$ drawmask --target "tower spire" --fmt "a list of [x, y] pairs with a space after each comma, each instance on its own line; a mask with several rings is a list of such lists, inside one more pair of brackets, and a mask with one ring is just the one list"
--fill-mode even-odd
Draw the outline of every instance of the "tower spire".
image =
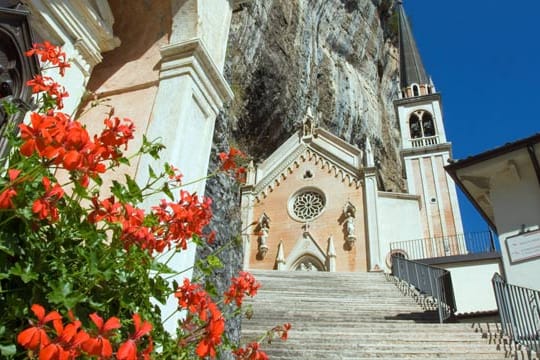
[[424, 95], [432, 93], [431, 89], [430, 80], [426, 72], [424, 67], [406, 14], [404, 8], [402, 1], [398, 1], [399, 23], [399, 36], [400, 58], [400, 83], [403, 93], [403, 97], [410, 97]]

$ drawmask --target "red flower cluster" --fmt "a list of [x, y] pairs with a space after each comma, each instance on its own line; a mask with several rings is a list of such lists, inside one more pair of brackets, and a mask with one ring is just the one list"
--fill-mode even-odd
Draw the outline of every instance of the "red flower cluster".
[[249, 344], [248, 343], [245, 347], [234, 350], [233, 353], [237, 360], [268, 360], [269, 358], [265, 352], [259, 349], [260, 345], [257, 341]]
[[33, 79], [27, 81], [26, 85], [32, 87], [32, 92], [35, 93], [46, 92], [49, 97], [54, 100], [57, 108], [62, 110], [63, 106], [63, 99], [69, 96], [69, 95], [65, 88], [56, 82], [51, 77], [39, 75], [35, 75]]
[[50, 64], [59, 68], [60, 75], [64, 77], [65, 69], [70, 67], [65, 52], [63, 52], [60, 46], [55, 46], [46, 41], [42, 43], [37, 43], [33, 44], [33, 48], [25, 52], [26, 56], [30, 56], [37, 55], [42, 63], [50, 63]]
[[231, 171], [239, 182], [245, 182], [245, 175], [246, 171], [245, 167], [241, 166], [241, 163], [245, 160], [246, 156], [243, 152], [233, 147], [231, 147], [228, 153], [223, 152], [219, 153], [219, 158], [221, 162], [221, 170], [227, 172]]
[[[180, 194], [180, 199], [176, 202], [168, 202], [163, 199], [160, 205], [153, 208], [153, 212], [148, 216], [144, 210], [128, 204], [116, 202], [114, 195], [100, 202], [95, 196], [92, 200], [93, 209], [88, 216], [89, 221], [95, 223], [103, 220], [112, 224], [116, 223], [121, 224], [122, 232], [120, 237], [125, 248], [135, 245], [150, 252], [162, 252], [173, 245], [182, 249], [187, 249], [187, 241], [194, 236], [205, 237], [203, 231], [210, 221], [212, 216], [211, 203], [209, 198], [201, 198], [182, 190]], [[147, 216], [153, 217], [158, 220], [148, 227]], [[210, 242], [213, 234], [207, 236]]]
[[190, 314], [184, 322], [183, 327], [187, 329], [192, 329], [193, 316], [196, 315], [203, 323], [199, 331], [191, 334], [189, 341], [199, 341], [196, 350], [197, 355], [201, 358], [208, 357], [215, 358], [216, 354], [215, 348], [221, 343], [225, 325], [225, 321], [221, 312], [205, 290], [198, 284], [192, 284], [188, 279], [184, 279], [183, 285], [176, 291], [175, 295], [178, 300], [180, 308], [187, 309]]
[[224, 300], [225, 304], [231, 303], [234, 300], [239, 308], [242, 304], [243, 298], [247, 295], [251, 297], [255, 296], [257, 292], [261, 285], [260, 283], [256, 281], [254, 277], [250, 272], [240, 271], [238, 277], [232, 278], [232, 283], [229, 289], [224, 294]]
[[289, 323], [284, 323], [286, 324], [276, 326], [270, 331], [273, 333], [275, 333], [279, 335], [282, 341], [283, 340], [284, 341], [288, 339], [288, 332], [291, 328], [293, 326]]
[[65, 114], [58, 112], [50, 112], [46, 114], [31, 113], [31, 125], [23, 124], [19, 125], [23, 142], [20, 149], [21, 154], [28, 157], [36, 153], [41, 157], [50, 162], [69, 171], [77, 172], [83, 186], [88, 186], [88, 177], [95, 177], [106, 170], [105, 161], [110, 160], [117, 160], [122, 154], [120, 147], [127, 146], [128, 141], [133, 138], [133, 131], [134, 127], [130, 119], [126, 119], [122, 122], [118, 118], [105, 120], [105, 128], [100, 136], [95, 136], [92, 142], [86, 129], [77, 121], [73, 121]]
[[49, 178], [43, 176], [42, 181], [45, 190], [45, 194], [33, 202], [32, 210], [38, 217], [41, 220], [49, 218], [53, 221], [57, 221], [59, 217], [58, 208], [57, 210], [56, 203], [63, 197], [64, 193], [62, 188], [59, 184], [55, 184], [52, 188], [51, 186], [51, 182]]
[[10, 184], [0, 193], [0, 209], [11, 209], [14, 205], [12, 199], [14, 197], [17, 195], [17, 191], [15, 189], [15, 185], [14, 183], [21, 171], [14, 169], [8, 169], [8, 176]]
[[[39, 321], [35, 324], [31, 321], [31, 326], [18, 334], [17, 341], [20, 345], [34, 353], [39, 353], [39, 360], [67, 360], [76, 359], [80, 356], [90, 356], [108, 360], [113, 354], [113, 349], [110, 339], [114, 330], [121, 328], [119, 319], [112, 317], [105, 322], [97, 313], [89, 315], [98, 330], [89, 333], [81, 328], [82, 323], [78, 320], [71, 318], [71, 322], [66, 325], [63, 324], [61, 315], [54, 310], [45, 315], [45, 309], [40, 305], [34, 304], [31, 309]], [[136, 360], [140, 359], [149, 360], [152, 349], [152, 341], [150, 337], [148, 347], [139, 355], [137, 349], [137, 343], [152, 330], [152, 325], [148, 322], [142, 322], [138, 314], [134, 314], [133, 319], [135, 331], [126, 341], [119, 345], [116, 355], [117, 360]], [[48, 334], [54, 330], [56, 336], [52, 341]], [[53, 330], [47, 324], [52, 322]]]
[[[233, 353], [237, 360], [268, 360], [268, 356], [264, 351], [260, 350], [260, 342], [254, 342], [246, 345], [245, 347], [234, 350]], [[267, 334], [268, 338], [268, 342], [270, 343], [274, 334], [278, 334], [283, 341], [287, 340], [288, 336], [288, 332], [291, 328], [291, 323], [285, 323], [285, 324], [277, 326], [271, 329]]]
[[45, 314], [45, 309], [41, 305], [35, 304], [31, 308], [32, 312], [34, 313], [38, 320], [37, 324], [31, 323], [33, 326], [25, 330], [18, 334], [17, 340], [19, 344], [28, 349], [35, 351], [48, 345], [50, 341], [45, 327], [47, 323], [54, 321], [61, 321], [62, 317], [59, 313], [55, 311]]
[[204, 237], [203, 232], [204, 228], [209, 224], [212, 217], [212, 213], [211, 206], [212, 202], [210, 198], [204, 197], [200, 198], [196, 195], [183, 190], [181, 190], [178, 202], [167, 202], [163, 199], [160, 205], [153, 208], [161, 224], [162, 233], [161, 234], [162, 239], [168, 245], [174, 242], [178, 248], [187, 249], [187, 240], [195, 236]]
[[178, 168], [175, 167], [171, 164], [167, 164], [166, 167], [166, 173], [168, 176], [170, 181], [179, 185], [182, 183], [183, 174], [180, 173]]

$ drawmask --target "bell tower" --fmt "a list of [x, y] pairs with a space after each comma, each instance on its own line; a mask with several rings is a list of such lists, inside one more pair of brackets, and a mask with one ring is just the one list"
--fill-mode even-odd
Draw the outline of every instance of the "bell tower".
[[451, 145], [447, 140], [445, 133], [440, 94], [436, 92], [434, 84], [427, 75], [417, 48], [402, 2], [398, 1], [399, 26], [400, 74], [400, 90], [399, 99], [394, 103], [400, 126], [402, 147], [401, 154], [404, 165], [406, 181], [409, 193], [419, 195], [421, 200], [421, 213], [424, 238], [432, 240], [433, 245], [435, 239], [446, 238], [443, 253], [434, 246], [424, 250], [433, 257], [453, 254], [457, 250], [464, 250], [465, 243], [461, 235], [463, 230], [454, 181], [445, 172], [444, 167], [451, 156]]

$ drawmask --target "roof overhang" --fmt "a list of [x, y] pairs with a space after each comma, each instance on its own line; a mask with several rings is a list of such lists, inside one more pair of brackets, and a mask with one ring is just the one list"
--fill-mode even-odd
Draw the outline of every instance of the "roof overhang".
[[482, 216], [495, 231], [497, 230], [493, 206], [490, 200], [490, 192], [492, 188], [492, 179], [496, 176], [515, 177], [519, 177], [519, 169], [523, 167], [532, 167], [536, 176], [539, 187], [540, 185], [540, 166], [539, 162], [540, 154], [540, 133], [527, 138], [510, 143], [505, 144], [505, 145], [453, 163], [445, 167], [446, 170], [462, 190]]

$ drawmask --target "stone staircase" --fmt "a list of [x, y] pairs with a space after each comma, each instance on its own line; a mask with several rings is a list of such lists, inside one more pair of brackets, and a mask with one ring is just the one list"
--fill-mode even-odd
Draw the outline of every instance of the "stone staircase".
[[392, 282], [387, 281], [383, 273], [341, 273], [252, 271], [257, 280], [263, 284], [255, 298], [246, 302], [253, 305], [253, 317], [242, 321], [242, 343], [254, 341], [272, 327], [288, 322], [293, 325], [286, 343], [276, 338], [269, 344], [263, 344], [263, 348], [272, 360], [287, 359], [391, 359], [395, 360], [410, 359], [458, 359], [462, 360], [505, 359], [506, 355], [518, 360], [528, 358], [513, 351], [504, 351], [504, 339], [490, 343], [477, 324], [463, 323], [439, 324], [435, 312], [425, 312], [409, 297], [403, 296]]

